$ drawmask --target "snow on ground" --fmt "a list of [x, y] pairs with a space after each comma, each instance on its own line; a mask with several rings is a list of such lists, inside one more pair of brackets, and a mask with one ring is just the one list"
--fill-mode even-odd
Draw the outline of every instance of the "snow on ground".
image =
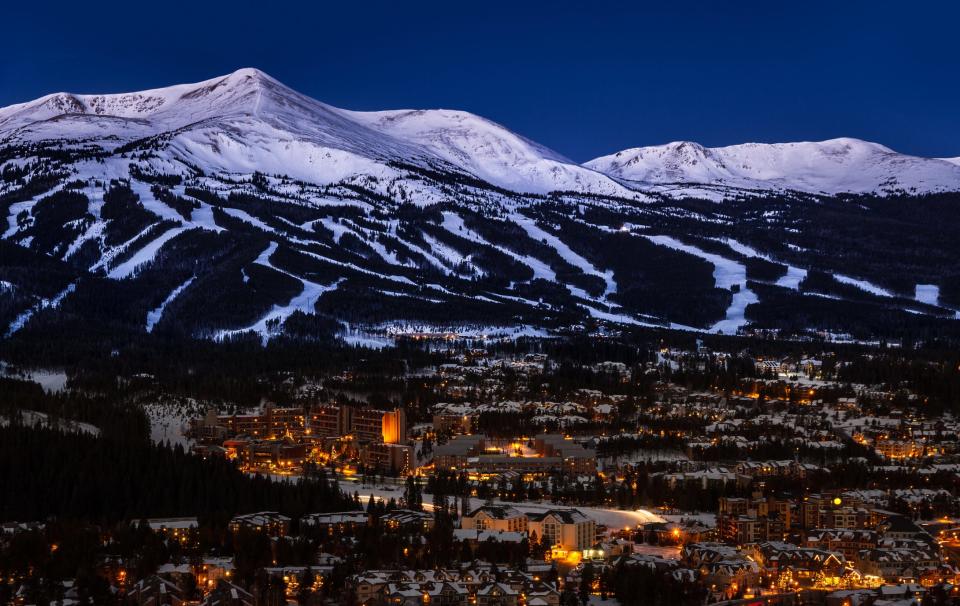
[[794, 290], [798, 290], [800, 285], [807, 275], [807, 270], [785, 264], [763, 253], [732, 238], [727, 238], [721, 241], [726, 244], [733, 250], [747, 257], [758, 258], [783, 265], [787, 265], [787, 273], [776, 281], [774, 285]]
[[915, 288], [915, 299], [919, 302], [935, 306], [939, 305], [939, 286], [932, 284], [917, 284]]
[[363, 347], [371, 349], [383, 349], [394, 346], [394, 338], [378, 336], [364, 329], [355, 327], [345, 322], [341, 322], [345, 329], [337, 335], [342, 340], [349, 345], [356, 347]]
[[641, 555], [652, 555], [671, 560], [676, 560], [680, 559], [681, 551], [681, 546], [663, 546], [639, 543], [633, 545], [633, 553]]
[[575, 252], [566, 244], [557, 237], [537, 226], [534, 220], [518, 213], [510, 214], [510, 219], [525, 230], [530, 238], [538, 242], [544, 242], [555, 250], [565, 262], [580, 269], [584, 274], [596, 276], [604, 280], [606, 284], [604, 298], [616, 292], [617, 288], [612, 271], [602, 272], [586, 259]]
[[878, 296], [891, 298], [895, 296], [892, 292], [879, 286], [865, 280], [858, 279], [842, 274], [836, 273], [832, 275], [837, 281], [844, 284], [851, 285], [865, 292]]
[[431, 252], [424, 248], [410, 241], [397, 236], [397, 240], [412, 251], [421, 255], [432, 265], [444, 273], [448, 275], [452, 273], [449, 267], [439, 258]]
[[[882, 297], [891, 298], [897, 296], [890, 291], [865, 280], [858, 279], [842, 274], [834, 274], [834, 278], [841, 283], [853, 286], [865, 292]], [[794, 290], [799, 290], [800, 285], [807, 276], [808, 270], [788, 265], [786, 274], [776, 281], [775, 285]], [[932, 284], [916, 284], [915, 297], [916, 302], [939, 306], [939, 286]], [[777, 260], [731, 238], [721, 240], [735, 251], [749, 257], [761, 258], [771, 262], [784, 264]], [[808, 292], [804, 294], [839, 300], [846, 300], [842, 297], [824, 293]], [[904, 308], [908, 313], [923, 314], [927, 312]], [[960, 311], [956, 315], [960, 320]]]
[[[666, 521], [663, 517], [646, 510], [624, 510], [590, 507], [574, 507], [597, 522], [612, 528], [634, 527], [639, 524]], [[352, 481], [340, 480], [339, 485], [348, 495], [359, 494], [362, 504], [366, 505], [371, 495], [378, 501], [387, 501], [391, 498], [399, 500], [403, 495], [405, 489], [401, 486], [362, 484]], [[540, 512], [552, 509], [573, 509], [571, 507], [549, 503], [525, 502], [508, 502], [495, 499], [494, 504], [511, 506], [522, 512]], [[424, 508], [428, 510], [432, 509], [432, 494], [423, 493]], [[484, 499], [470, 498], [470, 507], [476, 508], [488, 503]]]
[[277, 230], [268, 225], [258, 218], [253, 216], [243, 210], [227, 207], [221, 208], [225, 213], [234, 218], [252, 225], [263, 231], [276, 234]]
[[8, 239], [15, 235], [20, 229], [18, 218], [21, 213], [25, 212], [29, 213], [38, 201], [62, 190], [64, 184], [60, 184], [50, 190], [29, 200], [9, 204], [7, 221], [8, 225], [2, 236], [2, 239]]
[[318, 222], [333, 233], [334, 242], [339, 244], [343, 235], [347, 233], [354, 235], [359, 240], [371, 248], [388, 264], [407, 267], [415, 267], [411, 261], [402, 262], [398, 259], [395, 253], [387, 249], [378, 239], [378, 233], [372, 230], [364, 228], [343, 219], [339, 221], [330, 217], [320, 218], [303, 224], [304, 229], [312, 229], [312, 225]]
[[285, 304], [276, 304], [259, 320], [250, 326], [238, 329], [220, 331], [217, 335], [217, 339], [252, 331], [260, 334], [265, 342], [269, 338], [274, 326], [278, 328], [295, 312], [299, 310], [312, 315], [315, 311], [316, 303], [323, 294], [337, 288], [343, 280], [342, 278], [329, 285], [321, 285], [276, 267], [270, 262], [270, 258], [278, 247], [277, 242], [271, 241], [266, 249], [258, 257], [254, 262], [284, 274], [301, 282], [304, 289]]
[[194, 208], [191, 213], [191, 224], [204, 230], [221, 232], [226, 230], [217, 224], [213, 212], [213, 207], [206, 203], [194, 200], [194, 202], [200, 205], [199, 208]]
[[331, 217], [325, 217], [320, 219], [306, 222], [302, 225], [303, 229], [310, 231], [315, 223], [320, 222], [323, 226], [325, 228], [333, 233], [333, 239], [335, 243], [339, 244], [340, 240], [344, 233], [352, 232], [351, 230], [339, 221]]
[[661, 235], [653, 236], [643, 235], [653, 243], [699, 257], [714, 265], [715, 288], [730, 290], [735, 286], [739, 287], [738, 291], [733, 293], [732, 301], [726, 312], [725, 318], [719, 321], [709, 328], [709, 332], [719, 332], [725, 334], [736, 334], [738, 329], [746, 325], [745, 310], [748, 305], [759, 302], [757, 295], [747, 287], [746, 269], [744, 265], [716, 254], [704, 251], [694, 246], [683, 243], [669, 236]]
[[540, 260], [530, 256], [522, 255], [508, 248], [493, 245], [477, 233], [467, 227], [460, 216], [449, 211], [443, 213], [443, 221], [442, 226], [451, 233], [460, 237], [482, 245], [496, 249], [511, 257], [518, 262], [527, 266], [534, 272], [534, 279], [541, 279], [552, 282], [556, 281], [556, 274], [549, 265]]
[[838, 138], [825, 141], [766, 144], [752, 143], [713, 148], [706, 148], [694, 142], [679, 141], [661, 145], [624, 150], [586, 162], [585, 166], [616, 178], [629, 180], [645, 190], [655, 190], [654, 184], [672, 185], [678, 183], [761, 191], [796, 190], [813, 193], [866, 192], [914, 191], [955, 191], [960, 174], [956, 165], [942, 160], [922, 158], [900, 154], [879, 144], [848, 138]]
[[102, 236], [106, 223], [98, 220], [90, 224], [85, 231], [76, 238], [68, 247], [63, 256], [64, 261], [71, 258], [87, 241], [100, 238]]
[[63, 391], [66, 387], [68, 379], [67, 374], [61, 370], [49, 369], [22, 369], [18, 367], [14, 367], [4, 362], [0, 361], [0, 376], [31, 381], [39, 384], [45, 391], [54, 393]]
[[799, 286], [807, 277], [808, 270], [792, 266], [788, 266], [787, 274], [777, 280], [776, 285], [794, 290], [799, 290]]
[[[589, 314], [593, 318], [607, 321], [615, 323], [628, 324], [647, 327], [661, 327], [661, 325], [641, 321], [631, 316], [624, 314], [620, 314], [602, 310], [589, 305], [581, 305]], [[575, 289], [568, 287], [572, 293], [576, 290], [582, 293], [583, 291], [579, 289]], [[581, 298], [590, 298], [585, 296]]]
[[395, 338], [413, 334], [455, 334], [459, 339], [496, 340], [514, 340], [525, 337], [550, 338], [550, 333], [543, 329], [527, 325], [503, 326], [441, 326], [393, 322], [369, 326], [359, 326], [341, 322], [343, 329], [337, 336], [349, 345], [377, 349], [382, 349], [395, 346]]
[[151, 333], [155, 325], [160, 321], [166, 307], [184, 291], [194, 281], [195, 276], [190, 278], [173, 290], [163, 302], [155, 309], [148, 312], [146, 322], [146, 331]]
[[[621, 465], [648, 462], [681, 461], [690, 459], [681, 451], [677, 450], [645, 449], [640, 449], [627, 454], [615, 457], [605, 457], [603, 460], [612, 464], [614, 461]], [[676, 364], [672, 359], [669, 363]]]
[[442, 266], [444, 273], [451, 273], [450, 268], [454, 268], [466, 264], [470, 266], [472, 272], [478, 274], [484, 273], [480, 269], [473, 265], [469, 256], [465, 256], [455, 249], [443, 243], [435, 238], [424, 232], [421, 235], [434, 253], [445, 261]]
[[677, 513], [665, 514], [661, 517], [666, 521], [679, 523], [684, 520], [689, 520], [698, 521], [708, 526], [716, 526], [717, 521], [715, 513], [709, 512], [699, 512], [695, 513], [687, 512], [681, 512]]
[[142, 406], [150, 424], [150, 431], [152, 442], [159, 443], [168, 442], [172, 445], [180, 445], [187, 449], [193, 445], [193, 440], [185, 436], [184, 432], [188, 429], [190, 419], [201, 416], [205, 413], [207, 406], [192, 399], [184, 400], [162, 401], [153, 401]]
[[115, 279], [123, 279], [129, 277], [141, 266], [153, 261], [157, 253], [167, 242], [189, 229], [189, 227], [182, 226], [171, 228], [141, 248], [130, 258], [111, 269], [108, 273], [108, 277]]
[[49, 307], [56, 308], [68, 295], [74, 291], [76, 287], [76, 283], [71, 283], [66, 288], [51, 299], [42, 299], [41, 301], [20, 314], [13, 320], [8, 328], [5, 336], [9, 336], [18, 331], [25, 325], [36, 312]]
[[[92, 424], [66, 419], [57, 419], [55, 426], [56, 428], [66, 432], [81, 433], [93, 436], [100, 436], [100, 429]], [[38, 428], [43, 427], [54, 427], [54, 426], [48, 414], [30, 410], [19, 410], [22, 422], [25, 426]], [[8, 426], [10, 423], [10, 419], [6, 417], [0, 417], [0, 426]]]
[[161, 201], [156, 199], [152, 193], [150, 184], [134, 179], [130, 179], [129, 183], [132, 191], [138, 195], [141, 205], [148, 211], [164, 220], [180, 225], [184, 223], [183, 217], [175, 210]]

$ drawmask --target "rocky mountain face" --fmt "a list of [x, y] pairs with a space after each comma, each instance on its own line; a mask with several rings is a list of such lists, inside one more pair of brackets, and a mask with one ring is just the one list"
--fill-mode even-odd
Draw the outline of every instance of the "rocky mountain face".
[[956, 270], [960, 166], [956, 161], [915, 158], [855, 139], [709, 149], [690, 142], [627, 150], [579, 165], [482, 117], [451, 110], [356, 112], [338, 109], [301, 95], [257, 70], [245, 69], [201, 83], [116, 95], [55, 94], [0, 110], [0, 211], [7, 217], [0, 246], [0, 328], [5, 338], [26, 338], [49, 330], [96, 331], [113, 336], [168, 332], [218, 339], [251, 331], [265, 339], [281, 334], [377, 343], [394, 331], [447, 328], [475, 334], [538, 334], [557, 329], [659, 327], [729, 333], [758, 330], [864, 338], [910, 330], [922, 336], [953, 329], [960, 304], [960, 270]]

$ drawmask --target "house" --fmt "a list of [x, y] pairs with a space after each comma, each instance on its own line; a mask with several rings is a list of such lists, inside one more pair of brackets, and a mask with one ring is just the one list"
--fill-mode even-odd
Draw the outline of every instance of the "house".
[[390, 530], [413, 530], [427, 532], [433, 528], [434, 522], [434, 517], [432, 514], [420, 511], [398, 509], [383, 514], [380, 518], [380, 522], [383, 527]]
[[195, 542], [198, 536], [198, 520], [194, 517], [181, 517], [179, 518], [165, 518], [147, 519], [147, 525], [152, 531], [166, 538], [182, 543]]
[[300, 521], [301, 529], [313, 528], [330, 535], [356, 531], [369, 523], [369, 515], [362, 511], [347, 511], [345, 512], [323, 513], [308, 514], [302, 517]]
[[508, 585], [501, 583], [496, 582], [485, 585], [476, 591], [476, 600], [477, 606], [518, 606], [519, 592]]
[[829, 551], [842, 553], [847, 560], [856, 560], [861, 551], [876, 548], [878, 544], [879, 536], [877, 531], [861, 529], [815, 529], [807, 532], [805, 546]]
[[291, 519], [277, 512], [261, 512], [235, 516], [231, 521], [229, 526], [232, 533], [238, 533], [242, 528], [264, 533], [273, 537], [287, 536], [289, 533]]
[[174, 583], [155, 575], [143, 579], [133, 586], [127, 595], [128, 603], [138, 606], [182, 606], [187, 602], [186, 597], [180, 588]]
[[940, 563], [939, 559], [932, 550], [926, 550], [906, 548], [876, 548], [862, 551], [859, 555], [859, 566], [863, 573], [880, 577], [893, 582], [901, 582], [902, 580], [919, 579], [925, 572], [935, 570], [939, 567]]
[[686, 544], [681, 551], [681, 561], [690, 568], [698, 571], [704, 583], [708, 586], [749, 588], [757, 586], [760, 580], [760, 568], [757, 563], [735, 547], [720, 543], [707, 542]]
[[772, 541], [754, 545], [750, 550], [750, 556], [770, 575], [785, 575], [801, 587], [811, 586], [818, 577], [830, 579], [839, 579], [845, 575], [846, 561], [842, 555], [820, 549], [798, 546], [783, 542]]
[[254, 606], [255, 603], [254, 596], [250, 593], [238, 586], [226, 581], [220, 581], [215, 589], [208, 594], [199, 606]]
[[386, 603], [398, 606], [465, 606], [468, 598], [468, 592], [462, 584], [454, 582], [442, 582], [428, 581], [423, 583], [391, 583], [385, 586], [382, 592], [382, 598]]

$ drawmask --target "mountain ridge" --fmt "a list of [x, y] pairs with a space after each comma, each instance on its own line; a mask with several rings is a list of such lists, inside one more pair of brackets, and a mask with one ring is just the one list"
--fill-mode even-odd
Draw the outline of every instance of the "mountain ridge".
[[842, 137], [818, 142], [809, 141], [771, 144], [751, 143], [709, 148], [694, 142], [679, 141], [657, 146], [631, 148], [587, 161], [584, 165], [619, 179], [649, 185], [692, 184], [721, 185], [756, 190], [791, 190], [830, 195], [842, 193], [881, 193], [900, 189], [920, 193], [957, 190], [960, 173], [951, 161], [900, 154], [881, 144], [848, 137]]
[[[193, 337], [232, 338], [251, 331], [264, 339], [286, 334], [375, 340], [401, 326], [473, 327], [470, 334], [486, 334], [495, 328], [514, 335], [583, 327], [662, 328], [735, 334], [755, 330], [789, 331], [796, 334], [854, 334], [863, 339], [903, 325], [934, 335], [953, 326], [960, 307], [959, 242], [960, 208], [955, 194], [913, 187], [907, 179], [882, 179], [884, 170], [903, 167], [924, 176], [920, 160], [852, 139], [774, 147], [754, 145], [719, 151], [688, 142], [621, 152], [584, 166], [480, 116], [455, 110], [400, 110], [361, 112], [339, 109], [302, 95], [257, 70], [246, 69], [204, 82], [111, 96], [50, 96], [0, 110], [0, 211], [7, 221], [0, 240], [0, 331], [10, 339], [44, 330], [73, 335], [104, 326], [130, 337], [182, 333]], [[823, 194], [817, 166], [837, 166], [882, 184], [882, 191], [862, 190], [856, 200]], [[815, 163], [784, 163], [769, 151], [782, 149], [801, 154], [814, 153]], [[791, 189], [782, 177], [784, 169], [804, 167], [802, 189]], [[936, 159], [937, 171], [960, 170], [955, 164]], [[862, 167], [870, 159], [883, 160], [872, 173]], [[884, 243], [898, 241], [896, 255]]]
[[[883, 145], [850, 138], [837, 138], [819, 142], [749, 143], [711, 148], [689, 141], [626, 149], [579, 164], [550, 149], [481, 116], [458, 110], [418, 109], [359, 112], [334, 107], [298, 93], [256, 68], [242, 68], [230, 74], [199, 82], [126, 93], [104, 94], [56, 93], [0, 109], [0, 138], [15, 139], [18, 130], [27, 142], [69, 136], [64, 126], [71, 120], [146, 120], [136, 124], [138, 137], [198, 127], [205, 120], [213, 120], [228, 130], [247, 116], [317, 146], [378, 161], [403, 161], [421, 165], [448, 165], [503, 188], [516, 192], [541, 194], [566, 190], [639, 199], [651, 192], [671, 194], [668, 186], [706, 186], [705, 197], [718, 198], [717, 188], [729, 188], [732, 196], [742, 191], [795, 191], [820, 194], [960, 191], [960, 159], [923, 158], [898, 153]], [[197, 144], [212, 146], [209, 134], [199, 134]], [[90, 138], [90, 128], [79, 138]], [[338, 179], [345, 171], [334, 171]], [[118, 136], [108, 130], [104, 136]], [[314, 179], [323, 183], [323, 174]]]

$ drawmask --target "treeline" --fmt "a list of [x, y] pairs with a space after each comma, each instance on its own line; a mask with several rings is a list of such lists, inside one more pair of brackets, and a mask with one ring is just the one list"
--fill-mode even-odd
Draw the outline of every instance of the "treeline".
[[251, 476], [240, 471], [230, 462], [219, 458], [204, 459], [186, 452], [181, 447], [157, 446], [148, 441], [128, 441], [63, 432], [55, 429], [19, 427], [14, 423], [0, 429], [0, 495], [0, 519], [25, 521], [42, 520], [52, 516], [107, 524], [150, 517], [196, 516], [206, 525], [223, 526], [237, 513], [274, 510], [297, 519], [306, 513], [350, 509], [355, 503], [344, 496], [336, 485], [322, 476], [297, 482], [278, 482], [262, 476]]
[[22, 411], [31, 411], [47, 415], [47, 425], [55, 427], [64, 421], [74, 421], [90, 424], [99, 429], [101, 435], [118, 440], [133, 441], [149, 439], [149, 423], [139, 407], [124, 404], [122, 395], [117, 392], [90, 394], [67, 391], [60, 393], [48, 393], [36, 382], [0, 377], [0, 392], [4, 393], [0, 401], [0, 417], [14, 423], [18, 421]]
[[[118, 394], [122, 387], [159, 390], [166, 393], [251, 406], [274, 394], [275, 377], [294, 376], [318, 377], [349, 370], [355, 376], [370, 377], [370, 381], [390, 380], [403, 374], [407, 368], [423, 368], [445, 360], [441, 355], [427, 351], [413, 343], [402, 341], [388, 351], [379, 351], [355, 348], [342, 344], [295, 337], [277, 337], [264, 345], [258, 336], [248, 336], [222, 341], [200, 340], [169, 333], [131, 335], [126, 342], [92, 338], [101, 334], [97, 328], [78, 325], [72, 339], [64, 339], [50, 327], [30, 325], [5, 343], [4, 360], [25, 367], [66, 367], [72, 387], [109, 396]], [[379, 382], [370, 384], [370, 389], [386, 389], [390, 387]]]
[[926, 412], [933, 413], [944, 411], [960, 412], [960, 354], [955, 350], [946, 350], [930, 357], [921, 354], [892, 352], [881, 355], [856, 357], [848, 363], [837, 367], [837, 378], [841, 381], [874, 385], [879, 384], [895, 391], [906, 386], [923, 396], [920, 404]]

